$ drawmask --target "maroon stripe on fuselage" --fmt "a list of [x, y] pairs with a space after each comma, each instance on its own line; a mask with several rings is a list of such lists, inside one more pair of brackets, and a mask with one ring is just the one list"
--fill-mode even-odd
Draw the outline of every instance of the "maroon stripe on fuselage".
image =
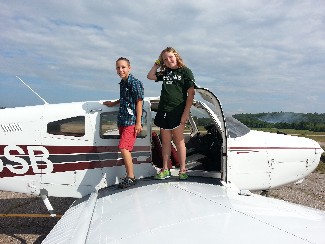
[[[120, 166], [124, 165], [123, 159], [120, 159], [116, 160], [107, 160], [99, 161], [85, 162], [67, 163], [54, 165], [54, 168], [53, 173], [60, 172], [72, 171], [77, 170], [93, 169], [98, 168], [103, 168], [116, 166]], [[146, 161], [137, 161], [135, 157], [133, 160], [133, 164], [150, 163], [152, 163], [150, 159]]]
[[[42, 146], [46, 148], [49, 152], [51, 154], [67, 154], [88, 153], [92, 153], [113, 152], [119, 152], [119, 150], [117, 146], [59, 146], [39, 145], [16, 145], [23, 149], [26, 154], [27, 154], [27, 146]], [[138, 151], [150, 151], [150, 146], [134, 146], [133, 151], [133, 152]], [[4, 155], [4, 148], [8, 145], [0, 145], [0, 155]], [[11, 151], [10, 154], [13, 155], [19, 155], [19, 153], [15, 151]], [[37, 152], [34, 153], [37, 154]]]
[[58, 164], [54, 165], [54, 169], [52, 173], [61, 172], [73, 171], [77, 170], [81, 170], [92, 169], [110, 167], [117, 166], [121, 166], [123, 165], [123, 161], [122, 159], [120, 160], [108, 160], [102, 161], [82, 162], [70, 163]]
[[[70, 171], [83, 170], [101, 168], [107, 168], [115, 166], [120, 166], [124, 165], [123, 159], [120, 159], [116, 160], [105, 160], [101, 161], [81, 162], [70, 162], [58, 164], [53, 164], [53, 171], [50, 173], [66, 172]], [[0, 172], [0, 178], [11, 177], [29, 175], [35, 175], [31, 166], [30, 166], [27, 172], [23, 174], [16, 174], [10, 171], [8, 168], [4, 167], [2, 172]], [[151, 165], [151, 159], [149, 158], [145, 161], [139, 161], [135, 158], [133, 158], [133, 163], [136, 164], [150, 163]], [[38, 164], [38, 169], [45, 168], [47, 167], [45, 165], [41, 165]], [[16, 169], [21, 169], [22, 167], [17, 166]]]
[[[106, 167], [119, 166], [123, 165], [123, 160], [119, 159], [105, 159], [100, 161], [96, 160], [92, 161], [63, 162], [57, 163], [53, 163], [53, 171], [52, 173], [69, 171], [90, 169], [101, 168]], [[90, 153], [99, 154], [107, 152], [107, 153], [114, 152], [119, 152], [118, 146], [44, 146], [49, 152], [50, 156], [58, 155], [81, 154], [79, 155]], [[32, 166], [29, 167], [26, 173], [22, 174], [18, 174], [11, 172], [4, 164], [0, 173], [0, 178], [9, 177], [21, 176], [26, 175], [34, 175]], [[147, 152], [149, 157], [144, 161], [138, 162], [136, 156], [133, 160], [134, 164], [145, 163], [151, 163], [151, 158], [149, 153], [151, 149], [150, 146], [135, 146], [133, 152]], [[40, 146], [38, 145], [17, 145], [23, 150], [25, 154], [21, 154], [14, 150], [10, 150], [10, 155], [21, 156], [28, 157], [28, 153], [27, 146]], [[4, 148], [8, 145], [0, 145], [0, 152], [1, 158], [4, 153]], [[42, 166], [42, 162], [38, 162], [36, 166], [40, 169], [48, 166], [45, 165]], [[20, 169], [23, 167], [16, 164], [15, 169]], [[34, 151], [34, 154], [41, 154], [42, 152]]]

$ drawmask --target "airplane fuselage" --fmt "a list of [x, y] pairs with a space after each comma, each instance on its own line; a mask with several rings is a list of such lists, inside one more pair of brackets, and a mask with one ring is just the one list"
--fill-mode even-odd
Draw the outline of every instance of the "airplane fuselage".
[[[117, 147], [119, 138], [116, 122], [118, 107], [108, 107], [103, 105], [101, 101], [58, 104], [49, 104], [27, 107], [0, 109], [0, 184], [1, 190], [21, 192], [38, 195], [44, 193], [49, 196], [68, 197], [81, 197], [102, 188], [118, 183], [125, 173], [122, 157]], [[231, 128], [231, 121], [225, 120], [219, 100], [207, 90], [203, 90], [203, 95], [216, 107], [212, 110], [202, 102], [194, 102], [185, 137], [187, 149], [187, 162], [190, 174], [217, 178], [227, 183], [234, 184], [238, 189], [257, 190], [268, 189], [299, 180], [314, 170], [318, 164], [323, 151], [319, 144], [311, 139], [254, 131], [247, 128], [240, 132], [236, 131], [238, 127]], [[159, 163], [153, 161], [159, 152], [153, 142], [153, 132], [152, 113], [155, 109], [159, 98], [145, 98], [144, 103], [143, 131], [138, 137], [132, 154], [137, 178], [151, 177], [156, 173]], [[207, 120], [210, 125], [205, 126]], [[177, 169], [177, 162], [173, 162]]]

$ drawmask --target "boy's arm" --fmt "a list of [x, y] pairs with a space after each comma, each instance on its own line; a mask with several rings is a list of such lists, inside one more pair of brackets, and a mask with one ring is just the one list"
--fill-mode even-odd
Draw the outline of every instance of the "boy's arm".
[[142, 106], [143, 102], [141, 98], [139, 98], [136, 103], [136, 116], [135, 133], [137, 134], [141, 132], [142, 130], [141, 120], [142, 118]]

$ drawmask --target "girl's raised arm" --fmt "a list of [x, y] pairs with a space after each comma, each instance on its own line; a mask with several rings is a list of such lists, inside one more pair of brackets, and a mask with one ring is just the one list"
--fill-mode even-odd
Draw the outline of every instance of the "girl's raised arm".
[[153, 66], [150, 70], [147, 76], [148, 79], [151, 80], [157, 80], [157, 78], [156, 73], [159, 67], [160, 67], [158, 63], [156, 62], [158, 61], [156, 61]]

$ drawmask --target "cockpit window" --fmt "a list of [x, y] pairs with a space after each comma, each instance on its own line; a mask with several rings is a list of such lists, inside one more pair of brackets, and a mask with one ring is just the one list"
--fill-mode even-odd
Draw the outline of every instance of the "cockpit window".
[[47, 133], [55, 135], [60, 135], [77, 137], [81, 137], [85, 135], [85, 117], [83, 116], [76, 116], [78, 117], [74, 117], [55, 121], [48, 123], [47, 128]]
[[226, 117], [226, 124], [228, 131], [228, 133], [229, 137], [234, 138], [242, 136], [248, 133], [250, 130], [247, 126], [243, 124], [239, 121], [236, 119], [232, 117]]
[[[100, 121], [100, 137], [104, 139], [120, 139], [119, 130], [117, 125], [117, 121], [118, 111], [114, 111], [112, 112], [106, 112], [101, 114]], [[142, 132], [136, 136], [138, 137], [136, 138], [143, 138], [147, 136], [147, 129], [148, 131], [147, 124], [147, 115], [146, 111], [143, 111], [142, 122]]]

